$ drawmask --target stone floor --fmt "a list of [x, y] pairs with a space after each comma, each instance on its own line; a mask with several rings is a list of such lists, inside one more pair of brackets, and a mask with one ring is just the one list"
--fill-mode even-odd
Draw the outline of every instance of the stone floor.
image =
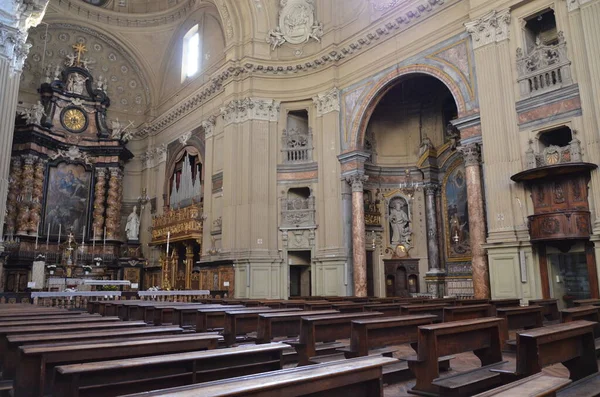
[[[454, 356], [456, 357], [451, 361], [451, 370], [441, 374], [442, 377], [480, 367], [479, 359], [471, 353], [463, 353]], [[408, 393], [408, 391], [414, 383], [414, 380], [409, 380], [405, 382], [386, 386], [384, 387], [384, 397], [398, 397], [415, 396]], [[568, 377], [568, 370], [563, 366], [559, 364], [544, 369], [543, 372], [551, 376]], [[399, 350], [393, 355], [397, 357], [410, 355], [414, 355], [414, 351], [407, 345], [405, 346], [399, 346]], [[503, 353], [503, 359], [509, 361], [515, 361], [515, 353]]]

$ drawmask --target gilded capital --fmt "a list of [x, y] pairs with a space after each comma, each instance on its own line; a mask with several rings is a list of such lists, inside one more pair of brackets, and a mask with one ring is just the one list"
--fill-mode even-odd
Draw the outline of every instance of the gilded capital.
[[474, 49], [496, 42], [499, 42], [508, 39], [509, 35], [509, 27], [511, 20], [510, 9], [499, 11], [494, 10], [480, 18], [474, 21], [466, 23], [465, 25], [467, 32], [471, 34]]
[[465, 166], [478, 166], [480, 162], [480, 148], [479, 144], [475, 143], [471, 143], [457, 148], [464, 158]]
[[355, 192], [361, 192], [361, 194], [364, 190], [364, 184], [368, 179], [369, 177], [363, 174], [354, 174], [352, 175], [346, 176], [346, 182], [352, 186], [352, 191]]

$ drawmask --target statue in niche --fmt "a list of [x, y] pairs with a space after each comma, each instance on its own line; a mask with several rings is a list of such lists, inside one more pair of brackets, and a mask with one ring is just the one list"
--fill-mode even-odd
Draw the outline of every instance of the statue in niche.
[[394, 246], [401, 245], [411, 245], [411, 240], [412, 230], [408, 213], [408, 205], [404, 199], [400, 197], [396, 197], [391, 200], [389, 204], [389, 220], [392, 233], [391, 240], [391, 244]]
[[457, 129], [452, 123], [448, 123], [446, 127], [445, 136], [446, 142], [449, 142], [452, 150], [456, 149], [458, 141], [460, 138], [460, 136]]
[[128, 240], [139, 240], [139, 234], [140, 220], [137, 214], [137, 206], [134, 206], [133, 210], [129, 216], [128, 216], [125, 230], [127, 235]]
[[89, 79], [77, 73], [73, 73], [69, 75], [66, 87], [67, 91], [73, 93], [81, 95], [83, 92], [85, 86], [85, 82]]
[[432, 142], [428, 136], [424, 135], [419, 148], [419, 157], [420, 157], [425, 153], [430, 150], [434, 148], [434, 146]]

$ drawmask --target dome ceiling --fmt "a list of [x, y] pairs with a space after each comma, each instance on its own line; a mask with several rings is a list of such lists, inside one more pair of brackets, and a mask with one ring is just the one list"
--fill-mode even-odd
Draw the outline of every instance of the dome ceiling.
[[[144, 121], [144, 115], [148, 106], [150, 90], [133, 58], [126, 53], [123, 48], [109, 38], [90, 29], [74, 25], [62, 24], [50, 24], [46, 33], [46, 25], [41, 25], [31, 30], [28, 41], [32, 46], [21, 76], [21, 89], [22, 95], [37, 95], [37, 90], [46, 75], [54, 76], [57, 66], [64, 69], [66, 56], [73, 53], [72, 46], [77, 43], [84, 43], [88, 51], [82, 56], [89, 59], [88, 67], [96, 82], [101, 77], [108, 80], [107, 93], [112, 103], [108, 111], [108, 119], [131, 120], [136, 127]], [[31, 102], [33, 98], [19, 98], [25, 102]]]

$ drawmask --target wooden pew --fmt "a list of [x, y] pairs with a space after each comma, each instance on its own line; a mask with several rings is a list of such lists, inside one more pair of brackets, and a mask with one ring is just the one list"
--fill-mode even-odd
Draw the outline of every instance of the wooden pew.
[[301, 309], [295, 308], [274, 309], [268, 308], [260, 309], [252, 308], [248, 308], [244, 310], [225, 311], [225, 321], [223, 333], [226, 346], [230, 347], [236, 342], [237, 336], [244, 335], [253, 332], [257, 332], [259, 314], [264, 313], [274, 313], [297, 312], [301, 312]]
[[489, 304], [489, 299], [457, 299], [455, 303], [456, 306], [472, 305]]
[[518, 298], [510, 298], [506, 299], [493, 299], [488, 302], [496, 307], [496, 309], [500, 308], [509, 307], [515, 307], [520, 306], [520, 299]]
[[543, 309], [539, 306], [526, 306], [522, 307], [518, 307], [502, 307], [496, 309], [498, 317], [505, 320], [505, 338], [506, 342], [505, 347], [512, 346], [516, 344], [515, 340], [509, 340], [509, 332], [512, 330], [519, 330], [543, 327]]
[[[501, 349], [504, 320], [497, 318], [484, 318], [429, 325], [419, 327], [418, 336], [418, 352], [416, 356], [406, 357], [409, 367], [416, 377], [416, 383], [412, 389], [414, 393], [430, 393], [434, 395], [455, 396], [468, 396], [500, 385], [501, 379], [500, 374], [490, 372], [489, 367], [503, 363]], [[439, 357], [471, 351], [481, 360], [482, 368], [441, 379], [438, 379], [439, 375], [438, 362]]]
[[[600, 338], [600, 307], [596, 306], [580, 306], [576, 307], [562, 310], [561, 313], [563, 323], [574, 322], [572, 321], [583, 320], [592, 321], [598, 323], [594, 328], [594, 335], [596, 339]], [[600, 341], [596, 340], [596, 351], [598, 352], [600, 349]]]
[[573, 303], [575, 307], [584, 306], [600, 306], [600, 299], [583, 299], [581, 300], [574, 300]]
[[63, 309], [52, 308], [44, 310], [36, 309], [24, 309], [12, 311], [6, 310], [0, 311], [0, 318], [8, 318], [16, 316], [52, 316], [56, 315], [67, 316], [76, 316], [80, 315], [86, 312], [80, 311], [70, 311]]
[[379, 312], [386, 316], [397, 316], [401, 314], [401, 307], [404, 303], [369, 303], [364, 305], [364, 312]]
[[27, 326], [58, 324], [69, 324], [92, 323], [107, 323], [122, 322], [118, 317], [104, 317], [97, 315], [90, 315], [88, 316], [72, 316], [68, 317], [56, 316], [48, 318], [34, 318], [25, 320], [5, 321], [0, 322], [0, 327]]
[[49, 392], [50, 382], [54, 368], [57, 364], [77, 363], [85, 361], [140, 357], [151, 355], [173, 353], [216, 348], [219, 337], [215, 335], [203, 335], [189, 334], [183, 335], [164, 336], [160, 338], [120, 342], [110, 342], [86, 344], [62, 345], [34, 345], [21, 347], [13, 389], [14, 397], [42, 396]]
[[451, 306], [447, 303], [436, 303], [430, 304], [414, 304], [406, 305], [404, 303], [401, 307], [401, 315], [422, 314], [431, 314], [437, 316], [437, 320], [434, 322], [442, 322], [443, 318], [443, 311], [444, 307]]
[[569, 370], [571, 380], [576, 381], [598, 372], [598, 366], [594, 346], [594, 338], [593, 329], [596, 323], [581, 320], [572, 322], [557, 324], [535, 329], [524, 331], [517, 333], [517, 356], [516, 363], [507, 363], [498, 368], [492, 369], [492, 371], [506, 375], [508, 380], [512, 376], [517, 378], [529, 376], [541, 372], [542, 368], [551, 365], [561, 363]]
[[451, 306], [443, 307], [443, 322], [458, 321], [470, 319], [489, 317], [494, 317], [496, 313], [495, 307], [489, 304], [478, 304], [474, 305]]
[[[196, 320], [197, 314], [199, 309], [216, 308], [224, 307], [221, 305], [204, 304], [202, 305], [178, 306], [174, 307], [173, 320], [175, 324], [180, 326], [184, 328], [194, 328], [196, 325]], [[231, 305], [230, 308], [243, 308], [243, 305]]]
[[529, 306], [538, 306], [542, 307], [542, 314], [547, 322], [560, 322], [561, 319], [560, 314], [558, 307], [558, 299], [536, 299], [534, 300], [529, 300]]
[[[207, 332], [208, 330], [219, 329], [224, 328], [225, 324], [225, 312], [235, 310], [237, 309], [242, 310], [246, 309], [244, 306], [238, 308], [226, 306], [216, 307], [204, 309], [198, 309], [196, 315], [196, 321], [195, 332]], [[269, 309], [271, 308], [265, 307], [257, 307], [260, 309]]]
[[273, 338], [278, 337], [296, 337], [300, 334], [301, 324], [301, 317], [306, 316], [330, 314], [339, 313], [335, 310], [330, 310], [310, 311], [298, 311], [278, 312], [274, 313], [272, 312], [262, 313], [258, 315], [257, 337], [256, 343], [260, 344], [272, 342]]
[[332, 302], [332, 308], [342, 313], [362, 312], [365, 311], [364, 304], [365, 303], [345, 302]]
[[3, 374], [9, 379], [14, 377], [20, 346], [36, 344], [77, 343], [81, 342], [96, 343], [100, 343], [107, 340], [111, 340], [129, 338], [155, 338], [163, 335], [178, 334], [182, 332], [182, 328], [174, 326], [167, 326], [163, 327], [143, 327], [112, 330], [89, 331], [79, 332], [51, 333], [32, 334], [22, 335], [8, 335], [6, 349], [2, 357], [3, 361]]
[[555, 396], [558, 390], [571, 383], [570, 379], [546, 375], [540, 373], [521, 379], [477, 395], [473, 397], [532, 397]]
[[346, 348], [337, 349], [343, 351], [346, 358], [353, 358], [369, 355], [370, 350], [394, 345], [407, 344], [417, 344], [417, 338], [418, 326], [423, 325], [432, 324], [437, 317], [434, 315], [414, 315], [391, 317], [381, 317], [352, 320], [351, 327], [350, 346]]
[[388, 364], [396, 362], [397, 360], [385, 357], [365, 357], [360, 358], [270, 372], [261, 374], [216, 381], [170, 389], [158, 390], [141, 394], [133, 394], [128, 397], [138, 397], [169, 396], [174, 397], [193, 396], [212, 397], [217, 396], [272, 397], [309, 395], [313, 397], [332, 397], [341, 396], [348, 397], [383, 396], [382, 366]]
[[298, 355], [299, 365], [306, 365], [310, 364], [310, 358], [316, 356], [316, 344], [319, 342], [330, 342], [349, 338], [351, 333], [351, 321], [356, 319], [382, 316], [383, 314], [379, 312], [365, 312], [361, 313], [346, 313], [310, 316], [302, 317], [300, 333], [298, 342], [287, 342], [295, 348]]
[[95, 397], [120, 395], [186, 385], [282, 369], [281, 353], [288, 345], [278, 343], [261, 345], [248, 345], [231, 348], [198, 351], [148, 357], [95, 362], [84, 364], [61, 365], [56, 367], [52, 389], [54, 396], [69, 397]]
[[600, 375], [597, 373], [584, 378], [583, 378], [560, 390], [556, 393], [556, 397], [595, 397], [600, 396]]
[[333, 307], [332, 302], [324, 301], [306, 301], [304, 305], [304, 310], [312, 310], [310, 311], [319, 310], [323, 310], [332, 309]]
[[78, 316], [66, 315], [53, 315], [47, 316], [43, 315], [35, 316], [37, 315], [6, 317], [0, 317], [0, 327], [7, 323], [11, 322], [20, 321], [52, 321], [73, 319], [90, 318], [101, 318], [101, 316], [97, 314], [90, 314], [84, 313]]

